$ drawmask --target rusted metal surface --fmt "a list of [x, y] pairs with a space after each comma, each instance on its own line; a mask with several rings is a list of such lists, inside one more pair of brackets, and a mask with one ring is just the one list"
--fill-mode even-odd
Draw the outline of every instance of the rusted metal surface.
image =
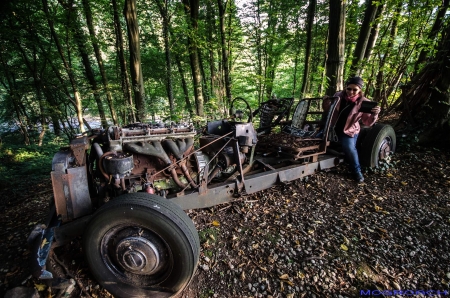
[[[279, 182], [286, 182], [301, 178], [312, 174], [317, 171], [327, 169], [335, 166], [340, 161], [335, 158], [337, 157], [328, 155], [326, 156], [320, 156], [317, 162], [302, 164], [304, 165], [292, 165], [266, 172], [250, 175], [245, 178], [245, 194], [251, 194], [266, 189], [275, 185]], [[200, 195], [196, 192], [180, 197], [174, 198], [170, 198], [173, 202], [177, 203], [183, 210], [205, 208], [232, 201], [236, 199], [236, 186], [235, 182], [226, 182], [209, 188], [206, 192]]]
[[56, 209], [57, 214], [60, 216], [63, 222], [69, 221], [74, 219], [92, 213], [92, 206], [88, 186], [87, 170], [85, 166], [77, 166], [72, 164], [73, 157], [72, 152], [67, 151], [57, 153], [53, 159], [51, 176]]
[[79, 137], [71, 141], [70, 146], [71, 149], [75, 158], [76, 165], [78, 166], [82, 166], [85, 164], [86, 152], [89, 149], [90, 145], [88, 138], [85, 136], [81, 137]]

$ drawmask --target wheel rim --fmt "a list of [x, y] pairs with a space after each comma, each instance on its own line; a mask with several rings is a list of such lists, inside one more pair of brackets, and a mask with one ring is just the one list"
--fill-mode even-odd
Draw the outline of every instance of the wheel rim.
[[114, 227], [105, 233], [102, 239], [100, 247], [102, 260], [111, 273], [125, 283], [134, 285], [145, 286], [149, 286], [157, 284], [165, 280], [170, 273], [173, 267], [173, 260], [171, 250], [165, 241], [158, 235], [152, 231], [143, 227], [122, 225]]
[[393, 141], [391, 137], [387, 136], [381, 141], [378, 152], [378, 161], [382, 160], [386, 158], [390, 155], [392, 151]]

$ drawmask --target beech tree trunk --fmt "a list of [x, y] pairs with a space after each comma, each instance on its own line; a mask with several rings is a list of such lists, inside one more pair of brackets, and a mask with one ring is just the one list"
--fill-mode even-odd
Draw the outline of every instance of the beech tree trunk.
[[363, 68], [360, 64], [363, 61], [366, 50], [368, 43], [370, 37], [371, 25], [375, 19], [378, 7], [377, 1], [373, 0], [368, 0], [364, 16], [364, 19], [361, 27], [353, 56], [352, 65], [350, 71], [350, 76], [352, 77], [356, 75], [360, 75]]
[[170, 118], [172, 121], [174, 118], [174, 102], [172, 80], [172, 68], [170, 48], [169, 42], [170, 40], [169, 29], [168, 0], [157, 0], [156, 2], [160, 12], [162, 18], [163, 26], [163, 34], [164, 46], [166, 65], [166, 90], [169, 102]]
[[[3, 86], [8, 92], [8, 94], [11, 99], [13, 105], [14, 111], [16, 115], [20, 130], [24, 138], [24, 145], [30, 145], [30, 140], [26, 123], [23, 122], [20, 106], [20, 100], [19, 96], [20, 92], [16, 87], [16, 83], [15, 81], [14, 74], [10, 71], [10, 67], [7, 62], [1, 51], [0, 52], [0, 61], [4, 70], [6, 82], [8, 83], [6, 85], [1, 79], [0, 82]], [[13, 111], [10, 112], [13, 113]]]
[[313, 38], [312, 34], [313, 30], [315, 13], [317, 4], [317, 0], [310, 0], [308, 9], [308, 13], [306, 25], [307, 37], [306, 41], [305, 56], [305, 60], [303, 78], [301, 91], [302, 97], [307, 93], [308, 87], [309, 77], [311, 62], [311, 52], [312, 38]]
[[91, 65], [90, 59], [85, 47], [85, 39], [83, 34], [80, 29], [81, 27], [76, 23], [74, 27], [74, 32], [75, 40], [77, 41], [78, 47], [82, 61], [85, 71], [86, 77], [88, 80], [91, 87], [94, 98], [96, 102], [101, 122], [103, 128], [107, 128], [108, 124], [106, 118], [105, 112], [99, 92], [99, 89], [96, 81], [94, 72]]
[[223, 3], [223, 0], [218, 0], [219, 19], [219, 23], [221, 43], [222, 60], [224, 81], [227, 103], [230, 104], [232, 100], [230, 74], [228, 58], [228, 53], [226, 45], [225, 22], [225, 13], [227, 2]]
[[117, 3], [117, 0], [112, 0], [113, 8], [114, 21], [114, 25], [116, 37], [116, 49], [120, 67], [120, 71], [122, 92], [126, 103], [126, 108], [124, 112], [124, 122], [126, 123], [130, 122], [132, 123], [136, 122], [136, 118], [133, 100], [127, 67], [124, 51], [124, 41]]
[[328, 87], [326, 91], [326, 95], [333, 96], [338, 91], [343, 89], [344, 56], [345, 42], [345, 0], [329, 0], [330, 9], [329, 18], [328, 43], [326, 69], [326, 77], [328, 81]]
[[75, 79], [70, 66], [66, 59], [61, 45], [57, 34], [54, 28], [53, 20], [52, 16], [50, 16], [48, 8], [48, 4], [47, 0], [42, 0], [44, 13], [45, 13], [50, 30], [53, 40], [54, 44], [56, 45], [57, 49], [66, 71], [72, 88], [74, 99], [70, 98], [71, 101], [75, 108], [80, 132], [84, 133], [85, 129], [83, 124], [82, 105], [81, 98], [79, 93]]
[[[196, 40], [188, 37], [188, 44], [190, 61], [193, 80], [194, 86], [194, 92], [196, 107], [196, 112], [197, 116], [202, 117], [204, 116], [204, 101], [202, 89], [202, 82], [201, 73], [198, 56]], [[194, 36], [197, 35], [198, 29], [199, 0], [183, 0], [186, 15], [188, 19], [189, 24]]]
[[180, 59], [177, 54], [176, 56], [175, 54], [175, 60], [177, 65], [178, 71], [180, 75], [182, 86], [184, 96], [185, 100], [185, 106], [188, 111], [191, 118], [194, 116], [194, 111], [193, 113], [192, 105], [189, 98], [189, 93], [186, 80], [184, 76], [184, 73]]
[[95, 55], [101, 76], [103, 86], [106, 92], [107, 102], [109, 107], [112, 120], [114, 125], [118, 125], [117, 115], [115, 110], [111, 92], [109, 89], [109, 85], [104, 66], [99, 45], [97, 39], [94, 28], [92, 16], [92, 12], [90, 7], [89, 0], [82, 0], [85, 13], [87, 25], [94, 50]]
[[381, 59], [379, 63], [379, 70], [376, 78], [375, 89], [373, 95], [373, 100], [376, 101], [381, 102], [381, 107], [386, 109], [387, 105], [387, 97], [385, 93], [386, 87], [385, 81], [386, 81], [385, 75], [385, 71], [384, 67], [389, 56], [390, 50], [394, 46], [394, 41], [397, 35], [398, 25], [398, 17], [401, 12], [402, 8], [402, 4], [400, 1], [397, 6], [393, 17], [391, 23], [391, 29], [389, 38], [387, 46], [387, 50], [385, 54]]
[[375, 45], [378, 38], [380, 27], [381, 21], [380, 23], [379, 19], [381, 16], [385, 9], [385, 3], [381, 3], [379, 7], [377, 9], [376, 14], [374, 20], [374, 27], [373, 25], [370, 31], [370, 34], [366, 49], [365, 51], [364, 58], [366, 61], [370, 60], [373, 48]]
[[136, 0], [125, 0], [124, 15], [126, 20], [127, 26], [129, 44], [130, 60], [130, 68], [131, 80], [133, 88], [136, 108], [137, 112], [137, 121], [144, 122], [146, 113], [145, 106], [145, 92], [143, 80], [140, 51], [139, 28], [137, 17]]

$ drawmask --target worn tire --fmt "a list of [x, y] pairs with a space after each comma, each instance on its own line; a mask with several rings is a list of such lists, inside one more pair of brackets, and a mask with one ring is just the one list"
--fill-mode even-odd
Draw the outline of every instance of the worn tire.
[[90, 222], [83, 238], [83, 249], [92, 274], [99, 283], [115, 297], [171, 297], [177, 295], [188, 285], [194, 274], [198, 263], [200, 247], [198, 234], [192, 221], [178, 205], [158, 196], [144, 193], [132, 193], [123, 195], [104, 205], [96, 213]]
[[364, 132], [364, 136], [362, 136], [360, 143], [360, 165], [367, 167], [375, 167], [379, 165], [379, 162], [395, 152], [396, 144], [396, 137], [394, 129], [390, 125], [378, 123], [371, 127], [371, 128]]

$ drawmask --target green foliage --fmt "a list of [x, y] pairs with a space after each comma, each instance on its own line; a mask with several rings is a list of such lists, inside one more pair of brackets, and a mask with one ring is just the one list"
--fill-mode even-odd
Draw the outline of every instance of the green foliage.
[[[48, 19], [44, 12], [43, 1], [10, 1], [5, 7], [4, 17], [1, 21], [0, 40], [2, 44], [0, 59], [0, 124], [10, 121], [34, 127], [43, 122], [66, 122], [75, 116], [74, 89], [79, 92], [84, 113], [94, 116], [98, 115], [98, 109], [93, 96], [94, 92], [87, 79], [78, 48], [78, 40], [74, 33], [79, 26], [84, 34], [81, 38], [89, 57], [98, 86], [102, 86], [102, 79], [88, 31], [85, 14], [81, 1], [75, 1], [72, 7], [63, 6], [65, 2], [50, 2]], [[305, 63], [306, 19], [309, 1], [275, 0], [253, 0], [249, 1], [226, 1], [225, 40], [229, 61], [233, 97], [241, 96], [250, 102], [253, 110], [274, 93], [279, 97], [298, 97]], [[436, 50], [437, 37], [428, 37], [441, 1], [412, 1], [405, 3], [397, 1], [385, 1], [384, 13], [375, 21], [379, 26], [379, 35], [370, 58], [360, 62], [364, 79], [368, 82], [367, 94], [370, 98], [378, 87], [387, 97], [386, 102], [390, 105], [399, 97], [399, 85], [407, 83], [417, 70], [415, 63], [421, 50], [426, 50], [431, 57]], [[225, 96], [217, 1], [200, 2], [198, 32], [191, 30], [182, 2], [168, 2], [169, 30], [169, 42], [172, 64], [171, 72], [176, 116], [172, 116], [172, 121], [205, 120], [191, 119], [186, 107], [186, 96], [195, 110], [194, 91], [189, 57], [188, 38], [196, 42], [201, 60], [204, 92], [210, 98], [205, 100], [205, 117], [216, 118], [229, 107]], [[146, 109], [149, 119], [169, 119], [166, 83], [167, 74], [161, 14], [155, 1], [145, 0], [137, 2], [141, 47], [141, 59], [146, 97]], [[118, 1], [119, 21], [115, 24], [110, 1], [90, 1], [94, 26], [96, 30], [95, 40], [99, 45], [116, 112], [123, 118], [132, 108], [124, 96], [122, 72], [118, 58], [117, 25], [121, 26], [126, 48], [127, 36], [126, 25], [122, 13], [124, 1]], [[328, 1], [318, 1], [313, 27], [313, 40], [308, 95], [319, 96], [327, 82], [325, 76], [329, 5]], [[352, 0], [347, 2], [346, 33], [346, 76], [351, 65], [352, 55], [366, 7], [366, 2]], [[49, 20], [53, 25], [69, 70], [66, 69], [49, 28]], [[109, 116], [105, 88], [99, 88], [98, 92]], [[390, 35], [394, 20], [399, 22], [393, 41]], [[188, 90], [186, 95], [182, 85], [184, 78]], [[125, 59], [129, 68], [128, 53], [125, 47]], [[75, 80], [69, 81], [68, 70], [72, 73]], [[380, 83], [375, 82], [376, 74], [380, 74]], [[177, 67], [176, 59], [181, 63], [182, 71]]]
[[[58, 151], [61, 144], [68, 142], [60, 137], [50, 136], [46, 139], [46, 145], [42, 146], [38, 146], [35, 144], [28, 146], [20, 144], [14, 141], [18, 136], [7, 136], [0, 145], [0, 187], [7, 189], [16, 187], [19, 184], [24, 183], [28, 185], [34, 185], [44, 181], [50, 181], [51, 164], [54, 154]], [[27, 177], [27, 181], [22, 181], [23, 177]]]

